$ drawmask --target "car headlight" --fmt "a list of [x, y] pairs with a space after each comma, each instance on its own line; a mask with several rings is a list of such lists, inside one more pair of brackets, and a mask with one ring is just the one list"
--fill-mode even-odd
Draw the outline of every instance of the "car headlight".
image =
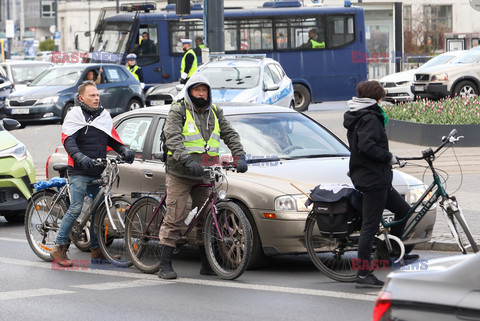
[[438, 74], [433, 74], [431, 80], [432, 81], [447, 81], [448, 79], [448, 75], [445, 73], [442, 73]]
[[59, 97], [57, 96], [52, 96], [43, 98], [37, 100], [36, 105], [47, 104], [55, 104], [58, 100]]
[[406, 86], [411, 84], [411, 81], [401, 81], [394, 84], [397, 86]]
[[[426, 186], [424, 185], [419, 185], [415, 186], [411, 186], [408, 191], [406, 197], [406, 201], [410, 204], [415, 204], [422, 196], [425, 192], [426, 190]], [[426, 200], [430, 199], [429, 198], [428, 196]]]
[[278, 197], [275, 200], [275, 211], [290, 211], [307, 212], [310, 210], [311, 206], [307, 208], [305, 205], [306, 200], [307, 202], [307, 197], [303, 195], [289, 196], [291, 195], [286, 195]]
[[0, 157], [15, 157], [19, 162], [27, 157], [27, 153], [26, 148], [24, 144], [19, 142], [18, 144], [10, 148], [3, 150], [0, 151]]
[[6, 98], [5, 101], [5, 105], [6, 107], [10, 107], [10, 99]]

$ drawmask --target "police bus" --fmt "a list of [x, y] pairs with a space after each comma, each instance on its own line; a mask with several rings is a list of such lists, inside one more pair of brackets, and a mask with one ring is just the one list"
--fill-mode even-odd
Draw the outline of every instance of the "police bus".
[[[234, 9], [225, 8], [224, 17], [225, 54], [240, 54], [263, 53], [279, 62], [294, 84], [296, 110], [306, 110], [310, 102], [350, 99], [354, 95], [357, 82], [367, 79], [367, 67], [365, 59], [358, 59], [359, 55], [366, 53], [364, 11], [359, 7], [302, 7], [298, 1], [264, 3], [264, 8]], [[127, 12], [109, 15], [108, 10], [103, 10], [96, 26], [94, 40], [90, 49], [93, 62], [108, 59], [108, 55], [118, 54], [123, 64], [126, 54], [133, 52], [137, 54], [137, 64], [142, 67], [147, 87], [160, 83], [170, 83], [178, 80], [180, 76], [180, 66], [183, 53], [180, 39], [191, 38], [194, 50], [196, 39], [204, 38], [203, 10], [199, 4], [194, 5], [190, 15], [180, 18], [168, 5], [165, 9], [151, 12], [151, 4], [126, 4], [121, 7]], [[313, 33], [315, 38], [308, 40]]]

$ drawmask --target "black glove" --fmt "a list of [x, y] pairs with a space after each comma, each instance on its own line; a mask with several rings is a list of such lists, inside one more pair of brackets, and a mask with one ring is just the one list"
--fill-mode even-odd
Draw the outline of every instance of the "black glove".
[[121, 155], [125, 161], [126, 162], [130, 164], [132, 164], [135, 158], [135, 152], [125, 147], [124, 147], [121, 152]]
[[187, 80], [187, 79], [180, 78], [179, 82], [181, 83], [179, 84], [186, 84]]
[[81, 167], [86, 170], [91, 170], [95, 168], [96, 166], [95, 162], [89, 157], [81, 153], [77, 153], [73, 159], [74, 159], [74, 163], [79, 165]]
[[204, 170], [202, 166], [198, 162], [194, 161], [191, 157], [189, 157], [182, 163], [188, 170], [193, 176], [198, 177], [202, 176], [204, 174]]
[[244, 173], [248, 170], [248, 166], [246, 162], [246, 158], [245, 154], [241, 154], [243, 155], [235, 156], [235, 162], [237, 170], [240, 173]]

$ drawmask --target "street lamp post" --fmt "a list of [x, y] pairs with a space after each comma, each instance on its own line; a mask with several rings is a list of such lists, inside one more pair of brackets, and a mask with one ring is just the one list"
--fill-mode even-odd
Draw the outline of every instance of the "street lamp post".
[[[56, 0], [54, 1], [55, 11], [55, 33], [58, 32], [58, 0]], [[59, 48], [57, 42], [54, 35], [54, 39], [55, 47], [54, 47], [56, 52], [58, 52]]]

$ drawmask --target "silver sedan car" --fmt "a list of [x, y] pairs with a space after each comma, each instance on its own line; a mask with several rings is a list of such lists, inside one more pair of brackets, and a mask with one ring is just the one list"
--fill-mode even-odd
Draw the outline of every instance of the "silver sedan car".
[[[304, 227], [309, 208], [305, 207], [306, 196], [290, 184], [292, 183], [307, 194], [318, 184], [352, 184], [347, 174], [350, 152], [344, 143], [321, 125], [307, 116], [292, 109], [268, 105], [249, 105], [238, 103], [219, 104], [232, 125], [239, 133], [247, 155], [248, 171], [243, 174], [229, 172], [226, 180], [221, 188], [225, 189], [228, 197], [237, 203], [246, 213], [251, 223], [254, 234], [252, 265], [259, 265], [269, 256], [284, 254], [295, 254], [306, 253], [304, 242]], [[160, 137], [170, 106], [157, 106], [124, 113], [114, 118], [116, 129], [124, 143], [136, 152], [136, 159], [132, 165], [121, 165], [119, 193], [129, 194], [133, 191], [154, 191], [165, 185], [165, 164], [155, 157], [162, 150]], [[393, 184], [400, 194], [405, 196], [409, 203], [414, 203], [425, 190], [424, 184], [412, 176], [395, 170]], [[421, 221], [414, 232], [404, 241], [411, 245], [430, 240], [435, 220], [435, 210], [431, 210]], [[47, 165], [47, 177], [58, 175], [52, 169], [53, 163], [66, 162], [66, 155], [63, 148], [59, 148], [50, 158]], [[231, 153], [225, 145], [221, 145], [222, 159], [228, 159]], [[385, 212], [386, 217], [392, 213]]]
[[401, 320], [405, 321], [422, 320], [448, 321], [457, 320], [480, 320], [480, 253], [465, 255], [458, 255], [431, 260], [419, 260], [413, 264], [402, 267], [396, 271], [389, 274], [382, 291], [379, 295], [376, 303], [373, 320]]

